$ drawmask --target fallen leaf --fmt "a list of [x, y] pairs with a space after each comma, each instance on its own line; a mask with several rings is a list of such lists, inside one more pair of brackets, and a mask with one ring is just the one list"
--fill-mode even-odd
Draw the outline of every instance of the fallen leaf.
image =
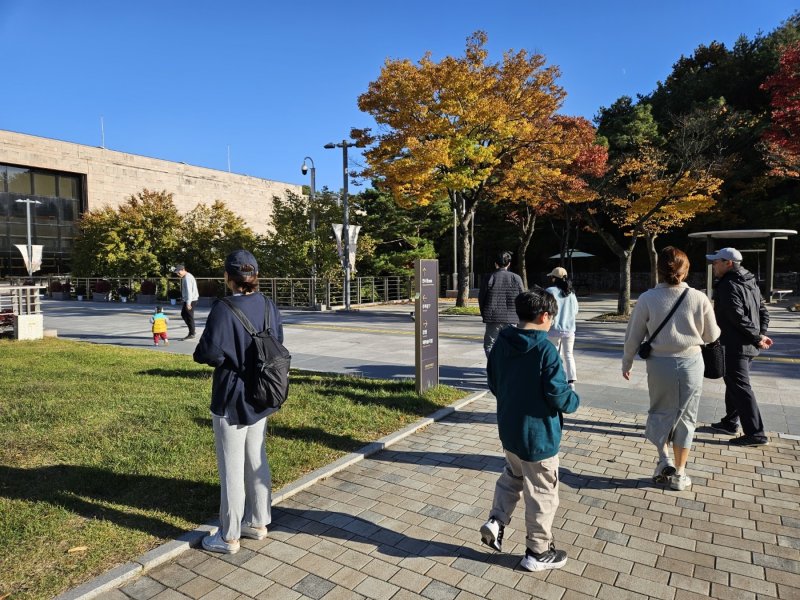
[[[75, 546], [77, 547], [70, 548], [67, 553], [72, 553], [83, 552], [89, 549], [88, 548], [87, 546]], [[2, 600], [2, 598], [0, 598], [0, 600]]]

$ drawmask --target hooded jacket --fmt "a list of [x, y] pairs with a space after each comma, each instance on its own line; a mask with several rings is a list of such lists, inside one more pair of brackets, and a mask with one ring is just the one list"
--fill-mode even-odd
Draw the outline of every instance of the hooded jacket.
[[734, 353], [743, 356], [757, 356], [759, 352], [758, 344], [762, 335], [766, 335], [769, 322], [769, 314], [754, 275], [742, 267], [735, 267], [723, 275], [716, 284], [714, 291], [714, 313], [721, 332], [720, 340], [728, 353]]
[[526, 461], [540, 461], [556, 455], [560, 446], [562, 413], [574, 413], [579, 405], [579, 397], [568, 385], [556, 347], [547, 338], [547, 332], [540, 330], [507, 328], [502, 330], [490, 354], [487, 369], [489, 387], [497, 399], [497, 419], [500, 439], [504, 448]]
[[505, 269], [501, 268], [492, 273], [489, 277], [484, 279], [479, 292], [479, 306], [483, 323], [504, 323], [515, 324], [518, 320], [516, 313], [514, 301], [517, 296], [525, 290], [521, 278], [516, 274]]

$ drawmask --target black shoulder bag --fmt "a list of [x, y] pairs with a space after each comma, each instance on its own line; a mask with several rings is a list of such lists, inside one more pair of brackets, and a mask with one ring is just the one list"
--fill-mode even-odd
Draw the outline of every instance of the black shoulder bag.
[[639, 347], [638, 356], [643, 359], [646, 359], [650, 356], [652, 349], [651, 343], [652, 341], [675, 312], [680, 304], [688, 293], [689, 289], [688, 286], [677, 300], [670, 311], [648, 340], [642, 342]]

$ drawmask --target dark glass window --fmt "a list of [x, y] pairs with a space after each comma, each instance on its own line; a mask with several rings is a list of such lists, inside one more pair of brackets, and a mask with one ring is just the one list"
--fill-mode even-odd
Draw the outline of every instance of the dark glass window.
[[57, 196], [56, 191], [56, 176], [48, 173], [39, 173], [33, 172], [34, 186], [33, 193], [37, 196], [53, 197]]
[[29, 195], [32, 193], [30, 172], [29, 170], [15, 167], [7, 167], [8, 185], [8, 192], [13, 193]]
[[61, 198], [79, 200], [79, 192], [78, 194], [79, 185], [78, 178], [74, 176], [69, 176], [61, 175], [58, 177], [59, 187], [58, 196]]

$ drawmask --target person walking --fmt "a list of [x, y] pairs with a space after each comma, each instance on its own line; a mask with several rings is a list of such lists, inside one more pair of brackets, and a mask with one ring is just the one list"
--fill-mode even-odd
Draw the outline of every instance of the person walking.
[[150, 318], [151, 328], [153, 336], [154, 345], [159, 346], [159, 340], [163, 341], [165, 345], [169, 345], [168, 333], [167, 332], [169, 319], [163, 311], [162, 306], [157, 306], [154, 313]]
[[538, 288], [523, 292], [516, 297], [515, 305], [519, 326], [502, 330], [488, 360], [487, 371], [489, 387], [497, 400], [497, 419], [499, 435], [506, 461], [503, 471], [497, 480], [489, 520], [480, 528], [481, 542], [501, 552], [504, 529], [509, 523], [520, 498], [525, 498], [526, 551], [519, 566], [527, 571], [538, 571], [563, 567], [567, 560], [567, 553], [554, 547], [552, 526], [559, 503], [558, 487], [559, 451], [562, 432], [563, 413], [574, 413], [581, 400], [567, 383], [557, 351], [547, 339], [547, 332], [558, 313], [558, 304], [550, 293]]
[[485, 324], [484, 347], [485, 353], [488, 358], [492, 348], [498, 337], [500, 330], [508, 326], [516, 324], [517, 320], [514, 304], [515, 298], [525, 290], [521, 279], [518, 274], [508, 271], [511, 261], [511, 254], [506, 251], [499, 253], [495, 261], [495, 271], [483, 281], [479, 293], [479, 307], [482, 319]]
[[578, 301], [567, 272], [563, 267], [555, 267], [547, 276], [551, 285], [545, 290], [555, 297], [558, 304], [558, 313], [548, 334], [548, 338], [556, 347], [562, 360], [568, 383], [574, 390], [577, 379], [576, 365], [573, 353], [576, 327], [576, 319], [579, 309]]
[[[253, 343], [251, 336], [229, 307], [217, 301], [211, 309], [204, 331], [193, 354], [194, 361], [214, 367], [211, 402], [212, 420], [221, 490], [220, 494], [219, 531], [202, 539], [202, 547], [209, 551], [230, 554], [238, 552], [241, 537], [259, 540], [266, 537], [271, 519], [271, 473], [265, 447], [267, 417], [278, 409], [259, 410], [249, 401], [245, 386], [246, 373], [256, 357], [250, 350]], [[280, 314], [272, 301], [258, 292], [258, 265], [254, 256], [246, 250], [239, 250], [229, 254], [225, 261], [224, 282], [233, 295], [230, 299], [234, 306], [241, 310], [259, 332], [266, 328], [268, 313], [271, 330], [276, 340], [283, 341], [283, 328]]]
[[[639, 296], [627, 327], [622, 364], [622, 375], [626, 380], [630, 380], [634, 356], [647, 335], [652, 354], [646, 359], [647, 378], [650, 402], [645, 432], [646, 439], [656, 446], [659, 459], [652, 479], [658, 483], [668, 483], [672, 489], [681, 491], [691, 486], [691, 479], [685, 472], [695, 430], [699, 403], [702, 392], [704, 365], [700, 346], [717, 340], [720, 335], [711, 303], [705, 294], [688, 286], [684, 281], [689, 273], [690, 264], [685, 252], [673, 247], [666, 247], [658, 254], [657, 267], [660, 283]], [[669, 443], [673, 447], [674, 461], [669, 456]]]
[[184, 265], [180, 264], [173, 267], [172, 272], [181, 278], [181, 291], [182, 303], [181, 316], [188, 328], [188, 334], [182, 340], [190, 340], [196, 337], [194, 317], [194, 306], [199, 298], [199, 294], [195, 277], [185, 269]]
[[754, 275], [741, 266], [742, 254], [735, 248], [727, 247], [705, 257], [711, 262], [713, 274], [717, 281], [714, 288], [714, 311], [722, 332], [720, 340], [725, 349], [725, 400], [726, 414], [719, 422], [713, 423], [710, 427], [735, 437], [740, 423], [744, 434], [729, 441], [732, 446], [753, 446], [766, 445], [768, 441], [756, 399], [750, 383], [750, 365], [756, 355], [772, 346], [773, 340], [766, 335], [769, 323], [769, 314]]

